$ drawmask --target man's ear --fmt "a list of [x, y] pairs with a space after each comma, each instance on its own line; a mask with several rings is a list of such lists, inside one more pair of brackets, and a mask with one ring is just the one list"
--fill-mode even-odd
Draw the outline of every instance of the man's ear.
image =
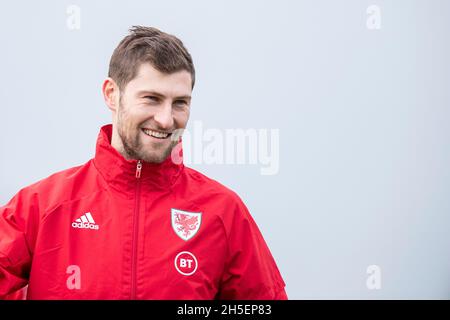
[[113, 112], [116, 112], [118, 107], [119, 89], [117, 85], [113, 79], [109, 77], [108, 77], [103, 81], [102, 91], [105, 102], [110, 110]]

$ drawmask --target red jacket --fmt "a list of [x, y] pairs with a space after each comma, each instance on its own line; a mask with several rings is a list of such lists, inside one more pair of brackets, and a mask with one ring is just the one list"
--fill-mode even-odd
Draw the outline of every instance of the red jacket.
[[243, 203], [237, 195], [217, 182], [182, 164], [176, 164], [169, 158], [161, 164], [144, 163], [134, 160], [126, 160], [110, 145], [112, 126], [108, 125], [101, 129], [98, 139], [95, 158], [82, 165], [55, 174], [19, 191], [8, 204], [0, 208], [0, 298], [4, 298], [28, 284], [27, 299], [287, 299], [282, 278], [271, 254], [257, 226]]

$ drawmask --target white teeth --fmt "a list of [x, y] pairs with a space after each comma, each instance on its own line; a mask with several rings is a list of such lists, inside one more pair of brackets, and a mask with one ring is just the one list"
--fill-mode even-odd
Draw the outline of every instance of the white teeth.
[[167, 138], [169, 135], [169, 133], [165, 133], [157, 132], [152, 130], [144, 129], [144, 133], [150, 136], [152, 136], [158, 138]]

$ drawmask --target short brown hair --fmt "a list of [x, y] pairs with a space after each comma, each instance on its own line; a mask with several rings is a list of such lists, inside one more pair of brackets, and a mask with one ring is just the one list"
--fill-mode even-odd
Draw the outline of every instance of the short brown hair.
[[156, 69], [161, 72], [168, 74], [183, 70], [190, 72], [192, 80], [192, 88], [194, 87], [195, 79], [195, 70], [191, 56], [183, 44], [181, 40], [174, 36], [163, 32], [154, 27], [134, 26], [129, 29], [130, 34], [125, 37], [119, 44], [113, 53], [110, 62], [108, 76], [112, 78], [118, 85], [120, 90], [124, 89], [127, 84], [136, 76], [138, 69], [142, 63], [148, 62]]

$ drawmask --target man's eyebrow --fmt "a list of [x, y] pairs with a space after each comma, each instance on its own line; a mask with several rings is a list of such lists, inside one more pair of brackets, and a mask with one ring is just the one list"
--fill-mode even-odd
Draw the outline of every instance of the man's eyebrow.
[[138, 91], [137, 95], [145, 95], [143, 94], [153, 95], [161, 97], [165, 97], [164, 95], [155, 91], [149, 90], [140, 90], [142, 91]]
[[[137, 95], [140, 96], [145, 94], [150, 95], [154, 95], [163, 98], [166, 96], [158, 92], [150, 90], [140, 90], [142, 91], [138, 91]], [[185, 95], [183, 96], [179, 96], [174, 99], [184, 99], [191, 100], [191, 96], [189, 95]]]
[[177, 99], [184, 99], [191, 100], [191, 96], [189, 95], [184, 95], [186, 96], [181, 96], [175, 98]]

